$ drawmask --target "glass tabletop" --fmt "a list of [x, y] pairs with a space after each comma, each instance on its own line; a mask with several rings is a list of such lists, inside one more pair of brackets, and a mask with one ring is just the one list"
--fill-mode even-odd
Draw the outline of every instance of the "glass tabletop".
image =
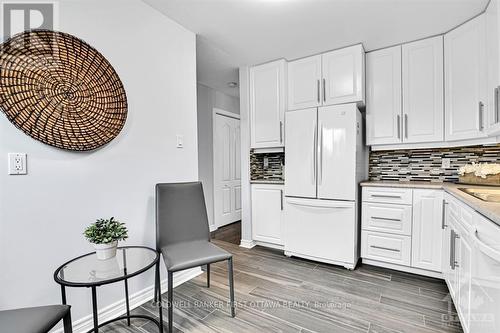
[[97, 259], [95, 252], [73, 259], [62, 266], [55, 272], [54, 277], [57, 283], [69, 286], [87, 286], [100, 285], [115, 282], [138, 274], [154, 266], [158, 259], [158, 255], [156, 251], [150, 248], [130, 246], [131, 247], [121, 247], [117, 249], [116, 257], [105, 260], [101, 260]]

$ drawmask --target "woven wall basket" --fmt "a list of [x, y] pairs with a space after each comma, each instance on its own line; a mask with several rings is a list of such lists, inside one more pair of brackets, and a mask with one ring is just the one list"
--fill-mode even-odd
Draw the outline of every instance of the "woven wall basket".
[[96, 50], [83, 41], [69, 34], [45, 30], [34, 30], [18, 34], [5, 42], [0, 49], [0, 107], [10, 121], [25, 133], [35, 139], [52, 146], [75, 151], [86, 151], [95, 149], [108, 143], [116, 137], [124, 126], [127, 115], [127, 103], [126, 94], [120, 79], [110, 63]]

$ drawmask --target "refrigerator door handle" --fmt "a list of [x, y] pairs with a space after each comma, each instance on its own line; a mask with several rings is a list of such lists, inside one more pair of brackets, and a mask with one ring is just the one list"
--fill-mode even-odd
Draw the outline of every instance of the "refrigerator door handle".
[[312, 159], [312, 184], [315, 184], [316, 182], [317, 173], [316, 162], [316, 150], [317, 130], [317, 123], [314, 124], [313, 135], [313, 140]]
[[318, 180], [320, 186], [322, 184], [323, 170], [323, 126], [324, 125], [320, 124], [320, 137], [318, 147], [319, 162], [317, 163], [319, 164], [318, 169]]

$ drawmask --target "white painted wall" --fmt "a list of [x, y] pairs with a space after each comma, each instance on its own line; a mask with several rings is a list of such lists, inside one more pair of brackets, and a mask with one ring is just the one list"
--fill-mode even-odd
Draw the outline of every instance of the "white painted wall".
[[198, 118], [198, 160], [199, 178], [203, 184], [205, 197], [207, 208], [209, 223], [212, 229], [214, 228], [214, 217], [213, 178], [213, 108], [222, 109], [229, 112], [239, 114], [239, 98], [228, 95], [201, 84], [197, 84], [198, 93], [197, 98]]
[[[195, 35], [139, 0], [60, 0], [60, 30], [73, 34], [85, 40], [102, 52], [120, 75], [127, 93], [129, 105], [129, 115], [123, 132], [108, 145], [94, 152], [78, 153], [59, 150], [33, 140], [11, 125], [4, 116], [0, 116], [0, 309], [60, 303], [60, 289], [53, 279], [53, 272], [63, 262], [92, 249], [82, 235], [83, 229], [97, 218], [114, 216], [128, 225], [130, 237], [125, 244], [154, 246], [154, 185], [158, 182], [192, 181], [198, 178]], [[91, 313], [90, 289], [68, 289], [68, 302], [73, 305], [72, 315], [74, 320]], [[24, 152], [28, 154], [28, 176], [7, 176], [7, 152]], [[123, 284], [100, 287], [98, 304], [101, 308], [123, 298]], [[130, 281], [131, 294], [153, 284], [153, 273], [149, 272]], [[184, 135], [185, 149], [176, 149], [176, 134]]]

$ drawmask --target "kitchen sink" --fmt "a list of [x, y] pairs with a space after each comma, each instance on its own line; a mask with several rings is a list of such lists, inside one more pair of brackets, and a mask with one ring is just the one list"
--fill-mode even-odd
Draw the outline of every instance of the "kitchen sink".
[[458, 189], [462, 191], [479, 199], [487, 202], [491, 202], [500, 203], [500, 189], [484, 189], [464, 188], [460, 188]]

